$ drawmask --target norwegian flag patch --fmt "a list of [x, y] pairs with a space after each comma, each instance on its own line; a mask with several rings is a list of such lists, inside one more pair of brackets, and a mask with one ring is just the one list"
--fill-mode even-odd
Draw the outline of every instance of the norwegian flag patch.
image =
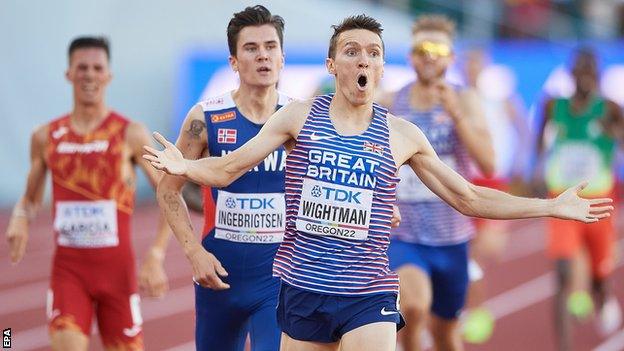
[[364, 151], [378, 153], [376, 154], [383, 155], [384, 148], [382, 145], [366, 141], [364, 141], [363, 148]]
[[217, 140], [218, 143], [229, 144], [235, 144], [237, 141], [237, 130], [235, 129], [218, 129]]

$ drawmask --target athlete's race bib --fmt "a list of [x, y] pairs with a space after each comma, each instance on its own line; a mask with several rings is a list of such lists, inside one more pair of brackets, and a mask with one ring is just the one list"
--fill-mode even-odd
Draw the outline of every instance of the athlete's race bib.
[[57, 242], [59, 246], [78, 248], [96, 248], [113, 247], [119, 244], [117, 221], [117, 208], [115, 200], [101, 200], [97, 201], [60, 201], [56, 202], [56, 209], [54, 223], [54, 229], [58, 233]]
[[344, 186], [306, 178], [303, 182], [301, 197], [296, 224], [297, 230], [303, 232], [316, 235], [329, 236], [354, 240], [367, 240], [372, 207], [373, 195], [373, 190]]
[[285, 199], [283, 193], [231, 193], [219, 189], [216, 208], [215, 221], [216, 225], [215, 232], [215, 238], [244, 243], [263, 243], [267, 244], [278, 243], [282, 241], [285, 228]]
[[571, 186], [583, 180], [592, 181], [599, 174], [601, 167], [601, 153], [594, 147], [583, 142], [575, 143], [568, 142], [559, 148], [552, 161], [555, 168], [552, 170], [561, 180], [566, 186]]
[[[397, 187], [397, 197], [398, 201], [413, 202], [440, 200], [438, 196], [427, 187], [414, 172], [410, 166], [404, 165], [399, 170], [399, 176], [401, 180]], [[457, 170], [455, 157], [447, 155], [448, 156], [440, 156], [441, 161], [454, 170]]]

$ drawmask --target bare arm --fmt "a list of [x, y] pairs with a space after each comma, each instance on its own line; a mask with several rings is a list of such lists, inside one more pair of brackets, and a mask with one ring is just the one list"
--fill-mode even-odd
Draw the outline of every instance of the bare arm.
[[[420, 129], [410, 123], [394, 118], [391, 122], [393, 137], [392, 143], [393, 155], [397, 150], [398, 161], [407, 163], [414, 171], [428, 188], [450, 205], [465, 215], [496, 219], [510, 219], [549, 216], [567, 219], [573, 219], [589, 223], [608, 216], [613, 207], [606, 204], [612, 201], [608, 199], [587, 200], [579, 198], [576, 194], [585, 186], [582, 185], [569, 189], [557, 198], [549, 200], [518, 197], [497, 190], [476, 186], [467, 181], [440, 160]], [[398, 151], [398, 147], [408, 151]]]
[[159, 134], [155, 132], [155, 138], [166, 148], [162, 151], [146, 146], [145, 149], [149, 154], [143, 156], [150, 161], [155, 168], [163, 170], [170, 174], [179, 175], [203, 185], [215, 187], [225, 187], [259, 163], [269, 154], [282, 145], [286, 144], [295, 139], [301, 128], [309, 111], [311, 103], [295, 101], [273, 114], [257, 135], [238, 149], [233, 152], [221, 157], [212, 157], [196, 160], [186, 160], [176, 147]]
[[544, 105], [543, 110], [543, 117], [538, 129], [537, 134], [537, 145], [536, 152], [539, 163], [541, 158], [544, 151], [544, 138], [545, 130], [547, 125], [551, 119], [555, 101], [554, 99], [548, 99]]
[[6, 237], [9, 245], [10, 257], [11, 262], [15, 264], [20, 262], [24, 255], [28, 238], [29, 223], [35, 216], [42, 203], [45, 186], [45, 179], [47, 171], [47, 167], [45, 159], [45, 149], [47, 142], [47, 136], [48, 130], [47, 125], [39, 128], [31, 135], [30, 156], [30, 169], [28, 175], [26, 189], [24, 194], [15, 206], [6, 231]]
[[451, 112], [457, 114], [454, 118], [455, 122], [455, 126], [459, 137], [471, 157], [476, 163], [482, 174], [486, 177], [492, 176], [495, 171], [495, 157], [492, 140], [483, 109], [479, 98], [476, 92], [472, 89], [468, 89], [459, 93], [459, 110]]
[[522, 179], [526, 167], [528, 163], [528, 158], [531, 152], [531, 141], [532, 139], [526, 118], [526, 111], [520, 97], [516, 96], [512, 96], [505, 100], [505, 108], [516, 133], [517, 137], [517, 144], [516, 149], [514, 152], [514, 160], [511, 172], [511, 178]]
[[546, 194], [547, 190], [544, 184], [543, 172], [545, 144], [545, 131], [547, 126], [551, 120], [555, 102], [554, 98], [546, 101], [543, 107], [543, 112], [542, 119], [539, 125], [536, 136], [536, 143], [535, 161], [532, 172], [531, 185], [535, 194]]
[[[158, 184], [157, 197], [160, 205], [178, 241], [188, 256], [192, 248], [201, 247], [194, 234], [187, 207], [182, 197], [181, 190], [187, 180], [182, 177], [165, 174]], [[181, 128], [180, 133], [176, 142], [176, 146], [186, 159], [193, 160], [200, 158], [207, 147], [207, 132], [202, 109], [200, 105], [196, 105], [188, 113]]]
[[[237, 150], [223, 157], [213, 157], [192, 161], [201, 155], [205, 147], [196, 140], [206, 140], [205, 130], [203, 136], [193, 135], [193, 125], [203, 120], [203, 112], [199, 106], [192, 109], [184, 122], [183, 129], [175, 146], [158, 134], [154, 135], [166, 148], [162, 152], [146, 146], [145, 150], [150, 154], [143, 155], [155, 168], [164, 170], [171, 175], [164, 176], [158, 187], [158, 199], [179, 242], [192, 265], [196, 282], [202, 286], [218, 290], [230, 288], [219, 278], [227, 275], [227, 273], [215, 256], [205, 250], [194, 236], [187, 209], [182, 199], [180, 192], [186, 178], [211, 186], [221, 187], [228, 184], [265, 158], [268, 154], [281, 145], [295, 138], [307, 115], [307, 111], [300, 114], [303, 110], [299, 102], [294, 102], [280, 110], [270, 118], [258, 135]], [[292, 121], [300, 121], [299, 128], [295, 129], [298, 124]], [[300, 105], [296, 108], [291, 108], [293, 104]], [[185, 174], [185, 178], [174, 174]]]
[[[142, 157], [143, 151], [143, 145], [151, 142], [147, 129], [142, 124], [134, 123], [129, 126], [127, 133], [127, 138], [132, 154], [132, 159], [143, 171], [154, 188], [155, 190], [164, 173], [156, 170]], [[148, 254], [152, 254], [155, 256], [163, 256], [168, 244], [170, 229], [161, 211], [158, 224], [157, 235]]]
[[608, 133], [622, 145], [624, 142], [624, 118], [622, 108], [616, 103], [610, 100], [607, 100], [607, 115], [605, 119], [604, 126], [607, 133]]
[[[143, 257], [141, 266], [138, 273], [138, 282], [140, 290], [149, 297], [163, 297], [169, 289], [168, 283], [168, 279], [164, 270], [164, 259], [170, 236], [170, 228], [161, 209], [158, 219], [157, 230], [156, 235], [151, 245]], [[151, 142], [148, 131], [142, 124], [137, 123], [133, 123], [127, 128], [126, 137], [131, 153], [132, 161], [140, 167], [148, 179], [155, 190], [159, 180], [163, 176], [163, 172], [159, 172], [150, 166], [149, 162], [142, 158], [143, 149], [143, 145]]]

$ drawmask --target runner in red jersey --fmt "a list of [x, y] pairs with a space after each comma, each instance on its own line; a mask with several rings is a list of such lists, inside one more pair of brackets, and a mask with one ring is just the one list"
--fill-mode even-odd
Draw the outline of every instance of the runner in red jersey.
[[[109, 49], [106, 39], [85, 37], [73, 41], [69, 49], [69, 66], [66, 76], [73, 86], [74, 107], [72, 112], [36, 129], [31, 138], [31, 167], [25, 194], [15, 207], [6, 235], [9, 242], [11, 262], [16, 263], [23, 258], [28, 236], [28, 223], [34, 216], [41, 203], [46, 174], [49, 169], [52, 177], [55, 252], [47, 308], [51, 345], [54, 350], [87, 350], [93, 317], [95, 314], [103, 344], [107, 350], [143, 350], [141, 319], [133, 252], [130, 241], [131, 224], [130, 219], [134, 205], [135, 175], [133, 164], [139, 164], [144, 170], [151, 182], [155, 184], [160, 176], [140, 158], [142, 145], [150, 140], [144, 127], [110, 110], [104, 103], [105, 89], [111, 78], [109, 67]], [[157, 239], [148, 254], [142, 269], [143, 284], [148, 295], [162, 295], [166, 289], [166, 281], [161, 262], [168, 235], [167, 227], [162, 220]]]

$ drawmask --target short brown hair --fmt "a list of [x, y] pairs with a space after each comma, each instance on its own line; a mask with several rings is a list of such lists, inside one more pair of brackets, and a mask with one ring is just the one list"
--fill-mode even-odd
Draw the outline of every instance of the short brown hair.
[[236, 56], [237, 52], [237, 42], [240, 31], [244, 28], [250, 26], [259, 26], [267, 24], [272, 25], [276, 30], [282, 50], [283, 50], [283, 42], [284, 20], [280, 15], [272, 15], [270, 11], [265, 7], [261, 5], [256, 5], [252, 7], [247, 7], [242, 11], [234, 14], [227, 27], [227, 35], [229, 51], [232, 56]]
[[423, 15], [418, 18], [414, 23], [412, 29], [412, 34], [422, 31], [438, 31], [446, 33], [452, 40], [455, 36], [456, 26], [454, 22], [446, 16], [442, 15]]
[[382, 42], [382, 48], [385, 54], [385, 50], [381, 34], [383, 30], [380, 23], [375, 19], [364, 14], [351, 16], [344, 19], [340, 24], [332, 26], [334, 32], [330, 40], [328, 52], [328, 58], [335, 58], [336, 48], [339, 35], [343, 32], [355, 29], [363, 29], [368, 30], [378, 35]]
[[110, 61], [110, 46], [109, 42], [107, 38], [102, 36], [84, 36], [73, 39], [68, 48], [68, 57], [71, 61], [71, 56], [73, 52], [79, 49], [92, 48], [96, 48], [104, 50], [106, 54], [108, 60]]

